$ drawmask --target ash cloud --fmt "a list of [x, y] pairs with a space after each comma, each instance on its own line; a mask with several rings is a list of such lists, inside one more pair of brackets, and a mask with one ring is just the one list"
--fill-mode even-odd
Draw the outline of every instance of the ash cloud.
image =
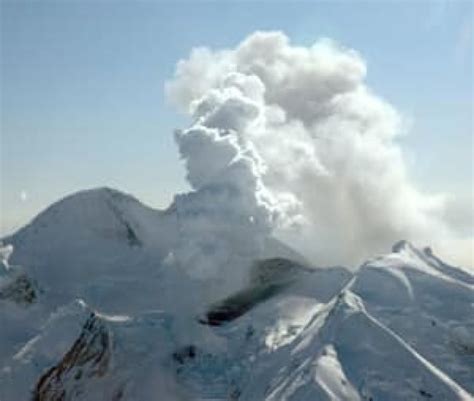
[[194, 260], [198, 274], [212, 274], [217, 265], [229, 265], [229, 244], [234, 249], [232, 258], [240, 258], [248, 246], [257, 255], [264, 236], [274, 235], [284, 240], [320, 265], [341, 264], [354, 265], [375, 253], [384, 252], [399, 238], [426, 243], [450, 236], [449, 229], [443, 220], [445, 196], [421, 192], [411, 181], [397, 138], [406, 133], [404, 120], [394, 107], [375, 94], [365, 83], [366, 63], [356, 51], [345, 48], [330, 40], [323, 39], [308, 47], [296, 46], [281, 32], [254, 32], [233, 49], [216, 50], [195, 48], [187, 59], [179, 61], [173, 79], [166, 84], [167, 96], [193, 119], [191, 128], [175, 133], [176, 141], [187, 168], [187, 177], [194, 191], [176, 198], [176, 203], [187, 217], [182, 219], [185, 239], [181, 251], [183, 266]]

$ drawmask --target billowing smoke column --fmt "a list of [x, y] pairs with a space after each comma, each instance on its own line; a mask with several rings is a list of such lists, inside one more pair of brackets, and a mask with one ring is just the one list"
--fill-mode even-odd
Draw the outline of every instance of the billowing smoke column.
[[310, 47], [293, 46], [281, 32], [255, 32], [234, 49], [217, 51], [201, 48], [193, 50], [189, 58], [178, 63], [174, 78], [166, 87], [168, 96], [195, 119], [191, 128], [177, 133], [176, 140], [188, 171], [188, 179], [194, 191], [177, 199], [181, 212], [185, 214], [183, 232], [187, 238], [182, 247], [182, 264], [193, 261], [199, 274], [210, 273], [228, 262], [230, 244], [235, 258], [251, 249], [257, 254], [262, 239], [272, 232], [288, 241], [318, 264], [344, 263], [353, 265], [361, 259], [383, 250], [400, 238], [429, 241], [435, 233], [441, 235], [446, 229], [440, 218], [443, 207], [443, 197], [422, 194], [410, 181], [396, 137], [404, 133], [403, 122], [396, 110], [369, 90], [364, 82], [366, 67], [364, 60], [354, 51], [343, 48], [328, 40], [320, 40]]
[[289, 217], [291, 209], [297, 210], [296, 203], [292, 196], [268, 191], [262, 180], [266, 168], [250, 138], [264, 128], [264, 87], [260, 79], [254, 75], [249, 75], [233, 72], [226, 75], [215, 87], [211, 88], [193, 101], [190, 107], [194, 122], [190, 128], [174, 134], [181, 156], [185, 160], [188, 180], [194, 191], [174, 198], [180, 232], [178, 249], [174, 252], [175, 261], [192, 276], [208, 281], [217, 277], [222, 280], [216, 284], [227, 288], [230, 282], [237, 289], [246, 277], [246, 269], [262, 252], [265, 240], [271, 233], [273, 227]]

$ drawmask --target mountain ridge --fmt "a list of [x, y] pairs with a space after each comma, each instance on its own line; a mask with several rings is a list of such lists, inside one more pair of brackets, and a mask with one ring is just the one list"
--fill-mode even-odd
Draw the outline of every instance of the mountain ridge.
[[[154, 211], [132, 197], [107, 188], [80, 192], [54, 204], [26, 227], [3, 239], [0, 283], [11, 283], [19, 272], [38, 289], [30, 303], [20, 303], [12, 296], [0, 298], [0, 397], [2, 401], [33, 400], [37, 401], [174, 400], [304, 401], [315, 400], [471, 400], [474, 389], [474, 346], [472, 342], [474, 293], [473, 276], [461, 269], [445, 264], [428, 249], [420, 250], [405, 240], [395, 244], [390, 253], [370, 259], [354, 271], [342, 268], [316, 268], [286, 246], [275, 241], [267, 241], [263, 259], [257, 260], [244, 288], [208, 295], [206, 287], [174, 269], [169, 253], [179, 234], [176, 228], [178, 217], [172, 207], [165, 211]], [[234, 312], [218, 325], [209, 326], [199, 319], [206, 313], [221, 313], [228, 308]], [[107, 338], [107, 348], [95, 347]], [[107, 364], [98, 356], [107, 353]]]

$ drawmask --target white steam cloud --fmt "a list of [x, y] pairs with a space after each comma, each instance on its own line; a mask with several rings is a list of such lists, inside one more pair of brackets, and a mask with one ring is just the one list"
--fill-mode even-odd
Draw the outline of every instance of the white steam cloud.
[[175, 261], [192, 276], [203, 279], [215, 278], [218, 270], [222, 282], [214, 283], [227, 291], [230, 283], [236, 288], [243, 284], [246, 275], [246, 269], [262, 252], [265, 240], [277, 224], [291, 214], [291, 209], [296, 202], [293, 197], [268, 190], [262, 180], [265, 175], [266, 168], [251, 140], [252, 132], [264, 128], [262, 117], [264, 100], [263, 95], [264, 87], [258, 77], [229, 72], [217, 88], [211, 88], [189, 105], [194, 121], [191, 128], [174, 133], [181, 157], [185, 160], [188, 180], [194, 192], [175, 197], [174, 205], [177, 213], [180, 232], [178, 248], [174, 252]]
[[[391, 244], [402, 238], [426, 243], [447, 235], [448, 230], [442, 219], [444, 200], [442, 196], [421, 193], [412, 183], [396, 138], [405, 132], [403, 120], [393, 107], [375, 94], [365, 84], [366, 64], [360, 55], [329, 40], [320, 40], [310, 47], [296, 46], [281, 32], [255, 32], [233, 49], [215, 51], [205, 48], [194, 49], [188, 59], [179, 61], [173, 80], [166, 84], [167, 96], [192, 117], [194, 122], [188, 130], [176, 132], [176, 141], [187, 168], [187, 177], [194, 191], [175, 199], [181, 218], [183, 239], [179, 254], [183, 265], [191, 264], [198, 275], [211, 274], [217, 266], [235, 265], [228, 260], [244, 260], [249, 248], [258, 253], [264, 238], [272, 233], [283, 238], [319, 265], [341, 263], [353, 265], [376, 252], [386, 251]], [[233, 250], [229, 257], [229, 243]]]

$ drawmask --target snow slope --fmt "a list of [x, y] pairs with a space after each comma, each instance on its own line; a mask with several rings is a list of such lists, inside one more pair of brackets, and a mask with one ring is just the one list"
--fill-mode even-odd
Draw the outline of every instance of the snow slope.
[[17, 233], [2, 240], [0, 274], [0, 401], [114, 400], [143, 401], [203, 400], [277, 401], [350, 400], [473, 400], [474, 382], [474, 277], [467, 271], [445, 264], [428, 249], [420, 250], [405, 242], [396, 243], [391, 253], [369, 260], [354, 272], [342, 267], [316, 268], [286, 246], [269, 238], [262, 257], [249, 266], [250, 275], [244, 287], [219, 297], [174, 267], [170, 254], [179, 237], [179, 216], [174, 205], [164, 212], [150, 209], [132, 197], [110, 189], [97, 189], [72, 195], [54, 204]]

